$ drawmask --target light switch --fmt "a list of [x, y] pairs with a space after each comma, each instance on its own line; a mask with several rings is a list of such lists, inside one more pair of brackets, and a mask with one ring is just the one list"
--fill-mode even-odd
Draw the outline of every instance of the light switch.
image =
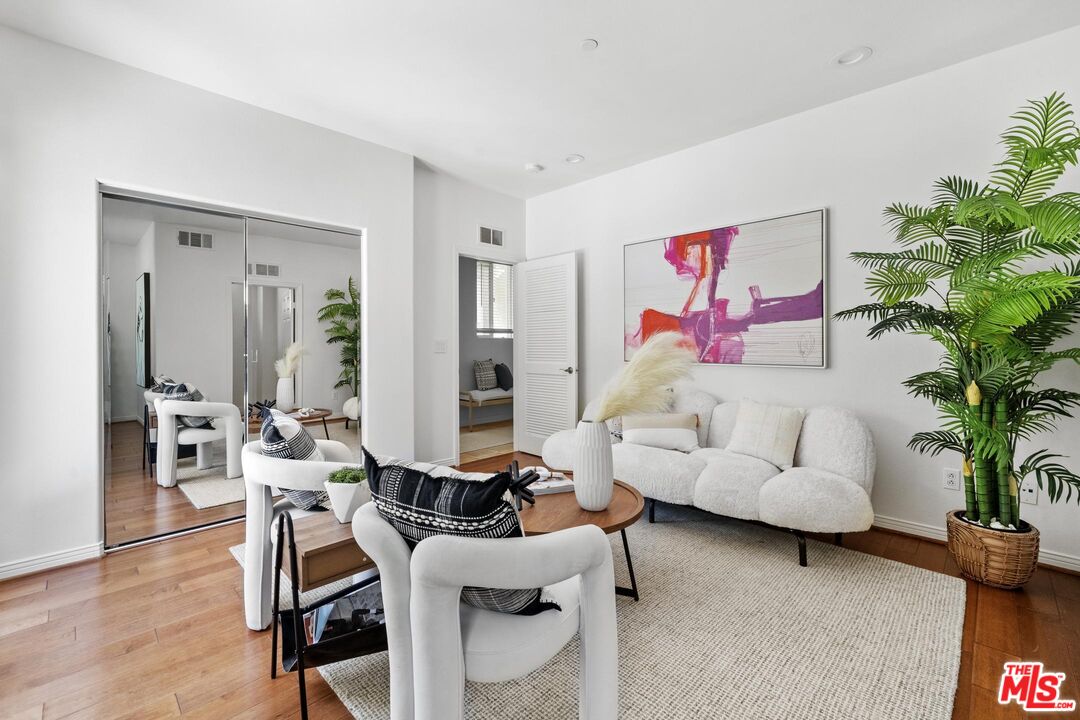
[[447, 353], [448, 349], [447, 340], [434, 340], [434, 352], [437, 354], [443, 354]]

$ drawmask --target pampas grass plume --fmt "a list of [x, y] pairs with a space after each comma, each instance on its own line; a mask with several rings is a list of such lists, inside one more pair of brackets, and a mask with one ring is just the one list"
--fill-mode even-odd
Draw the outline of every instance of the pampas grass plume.
[[279, 378], [285, 378], [292, 377], [299, 368], [300, 358], [304, 351], [301, 343], [297, 342], [293, 342], [287, 348], [284, 357], [275, 361], [274, 366]]
[[667, 411], [671, 401], [670, 385], [689, 376], [692, 367], [696, 360], [696, 354], [681, 334], [674, 332], [665, 332], [652, 335], [633, 356], [607, 390], [598, 407], [597, 421], [604, 421], [619, 416]]

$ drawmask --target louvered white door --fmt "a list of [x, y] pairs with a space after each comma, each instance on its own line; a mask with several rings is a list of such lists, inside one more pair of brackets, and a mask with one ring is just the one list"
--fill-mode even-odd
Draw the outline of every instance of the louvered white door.
[[570, 253], [519, 263], [514, 268], [514, 370], [515, 374], [514, 423], [515, 450], [539, 455], [545, 439], [557, 431], [575, 427], [578, 413], [577, 274], [576, 254]]

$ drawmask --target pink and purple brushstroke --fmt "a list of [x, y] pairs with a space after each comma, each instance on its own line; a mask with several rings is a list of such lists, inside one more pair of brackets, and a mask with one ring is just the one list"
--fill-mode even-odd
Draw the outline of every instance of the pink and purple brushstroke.
[[[754, 326], [823, 318], [823, 282], [819, 281], [813, 289], [802, 295], [774, 297], [763, 297], [759, 285], [748, 286], [751, 303], [748, 312], [730, 316], [728, 309], [730, 298], [716, 298], [721, 270], [727, 269], [732, 245], [739, 232], [738, 225], [667, 238], [664, 245], [664, 259], [675, 268], [677, 276], [693, 281], [693, 286], [681, 311], [676, 315], [649, 308], [642, 311], [639, 331], [627, 341], [638, 344], [657, 332], [673, 331], [680, 332], [691, 342], [697, 351], [699, 362], [713, 364], [742, 364], [745, 350], [743, 334]], [[704, 284], [706, 287], [706, 308], [699, 311], [691, 309]]]

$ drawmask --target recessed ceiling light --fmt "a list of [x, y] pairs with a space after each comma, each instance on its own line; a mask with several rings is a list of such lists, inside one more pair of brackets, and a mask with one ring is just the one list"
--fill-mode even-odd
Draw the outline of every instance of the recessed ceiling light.
[[593, 51], [597, 49], [599, 44], [597, 40], [592, 38], [588, 38], [581, 41], [580, 45], [580, 49], [585, 52], [589, 52]]
[[538, 163], [526, 163], [524, 167], [525, 171], [531, 173], [537, 173], [541, 172], [545, 169], [544, 166]]
[[852, 66], [862, 62], [870, 58], [873, 53], [873, 49], [867, 46], [859, 46], [843, 53], [836, 57], [834, 61], [837, 65], [844, 67]]
[[585, 159], [583, 155], [577, 154], [571, 154], [565, 157], [565, 162], [571, 164], [577, 164], [583, 162]]

